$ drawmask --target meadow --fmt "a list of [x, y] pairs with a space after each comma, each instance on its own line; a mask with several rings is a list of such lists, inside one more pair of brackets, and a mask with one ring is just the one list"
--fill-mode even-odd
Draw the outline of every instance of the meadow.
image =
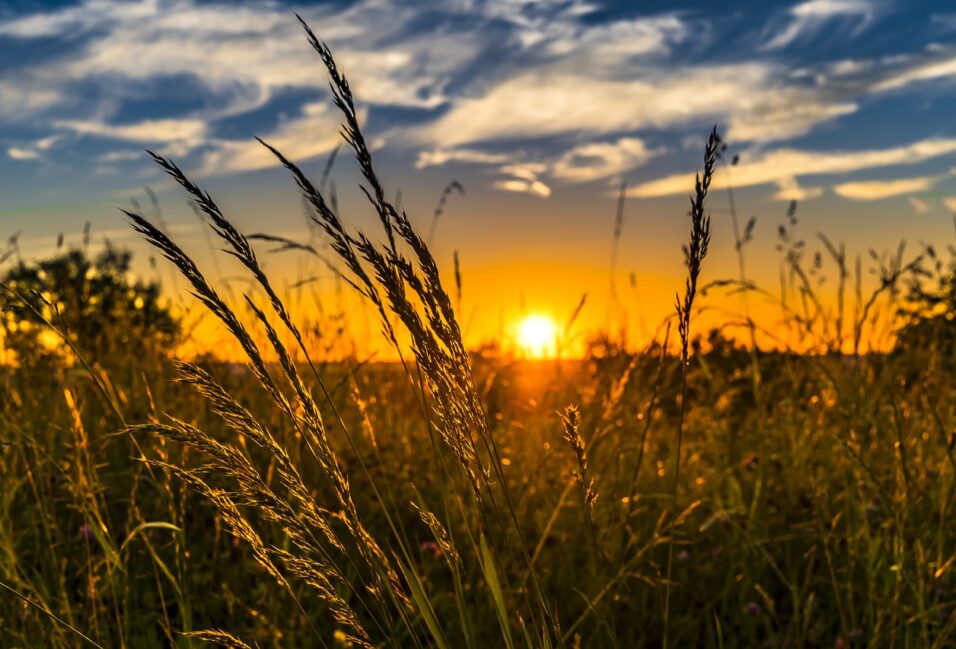
[[[355, 232], [316, 182], [265, 142], [301, 193], [345, 283], [370, 304], [396, 361], [325, 357], [309, 323], [297, 322], [257, 256], [255, 241], [235, 227], [210, 196], [169, 159], [153, 156], [196, 206], [220, 246], [240, 264], [251, 281], [247, 296], [227, 299], [162, 226], [139, 209], [125, 213], [131, 224], [175, 270], [200, 309], [217, 319], [244, 353], [241, 364], [209, 355], [181, 360], [173, 353], [184, 334], [156, 285], [131, 278], [124, 252], [75, 250], [39, 266], [6, 256], [3, 287], [5, 364], [0, 374], [0, 647], [347, 647], [948, 647], [956, 645], [956, 321], [956, 253], [951, 246], [871, 255], [876, 287], [863, 290], [863, 262], [825, 237], [804, 244], [793, 204], [780, 227], [781, 287], [767, 288], [746, 277], [706, 281], [711, 180], [728, 161], [716, 128], [706, 142], [687, 220], [686, 282], [679, 286], [674, 315], [643, 349], [630, 349], [609, 334], [594, 336], [581, 359], [527, 359], [500, 349], [466, 350], [459, 327], [454, 276], [446, 279], [407, 215], [390, 202], [366, 144], [351, 89], [327, 47], [303, 24], [306, 37], [329, 74], [345, 141], [361, 168], [363, 189], [382, 226], [374, 233]], [[695, 321], [710, 291], [774, 299], [781, 310], [776, 345], [756, 344], [771, 331], [740, 313], [724, 329], [702, 330]], [[737, 253], [745, 256], [754, 223], [738, 225], [734, 214]]]

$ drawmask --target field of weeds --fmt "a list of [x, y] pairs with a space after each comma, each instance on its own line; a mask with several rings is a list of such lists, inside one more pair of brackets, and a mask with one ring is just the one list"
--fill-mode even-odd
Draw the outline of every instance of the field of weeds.
[[[335, 269], [377, 312], [383, 340], [395, 347], [396, 362], [323, 359], [284, 303], [249, 241], [207, 193], [166, 157], [153, 157], [193, 201], [222, 248], [241, 263], [252, 284], [245, 303], [224, 298], [178, 242], [139, 210], [126, 212], [131, 225], [173, 266], [201, 309], [220, 321], [245, 354], [241, 364], [205, 356], [181, 362], [168, 352], [177, 324], [166, 316], [155, 286], [127, 283], [123, 255], [109, 250], [99, 263], [79, 251], [44, 268], [16, 263], [3, 282], [7, 362], [0, 376], [0, 643], [10, 647], [190, 647], [209, 642], [228, 647], [948, 647], [956, 644], [956, 447], [953, 269], [932, 247], [913, 258], [879, 257], [880, 285], [871, 295], [853, 287], [854, 269], [844, 250], [823, 238], [825, 256], [805, 263], [797, 239], [781, 228], [784, 265], [795, 297], [777, 296], [787, 321], [813, 352], [764, 351], [694, 326], [704, 290], [765, 291], [746, 278], [704, 285], [710, 230], [707, 191], [724, 161], [716, 128], [706, 143], [687, 223], [686, 272], [673, 317], [644, 350], [629, 350], [609, 339], [595, 340], [582, 360], [530, 360], [464, 348], [454, 301], [425, 242], [402, 210], [389, 201], [363, 136], [352, 92], [327, 47], [303, 24], [307, 38], [328, 71], [346, 142], [360, 164], [365, 192], [381, 223], [378, 233], [355, 232], [294, 162], [262, 142], [287, 169], [333, 252]], [[810, 274], [824, 263], [837, 268], [839, 303], [834, 309], [817, 300]], [[888, 313], [895, 314], [892, 351], [863, 353], [860, 340], [884, 327]], [[737, 234], [741, 255], [752, 224]], [[93, 295], [105, 303], [87, 312]], [[742, 328], [756, 340], [756, 322]]]

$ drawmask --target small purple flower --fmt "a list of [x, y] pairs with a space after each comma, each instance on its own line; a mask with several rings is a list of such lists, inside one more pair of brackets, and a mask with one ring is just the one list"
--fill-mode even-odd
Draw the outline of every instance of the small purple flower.
[[690, 553], [686, 550], [682, 550], [677, 556], [678, 561], [683, 562], [687, 561], [690, 557]]
[[746, 603], [743, 610], [745, 614], [755, 617], [760, 615], [762, 612], [762, 608], [756, 601], [750, 601]]
[[420, 551], [424, 554], [429, 555], [433, 557], [437, 557], [441, 554], [441, 550], [437, 543], [430, 541], [424, 541], [419, 545]]
[[84, 523], [79, 529], [79, 533], [83, 540], [87, 542], [92, 541], [94, 535], [93, 532], [93, 528], [88, 524]]

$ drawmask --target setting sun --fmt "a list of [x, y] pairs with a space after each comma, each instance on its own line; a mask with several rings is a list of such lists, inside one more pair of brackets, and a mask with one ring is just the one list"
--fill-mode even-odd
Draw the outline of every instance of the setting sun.
[[556, 351], [557, 333], [557, 326], [552, 318], [546, 315], [538, 314], [529, 314], [518, 323], [516, 341], [522, 352], [531, 357], [540, 358], [554, 355]]

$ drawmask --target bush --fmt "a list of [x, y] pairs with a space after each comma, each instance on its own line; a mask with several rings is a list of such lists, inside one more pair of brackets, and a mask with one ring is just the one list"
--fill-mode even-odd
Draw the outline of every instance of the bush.
[[131, 252], [108, 248], [93, 258], [82, 250], [74, 250], [34, 263], [21, 263], [6, 272], [2, 278], [5, 316], [2, 323], [4, 342], [21, 363], [41, 360], [52, 362], [63, 356], [63, 340], [53, 332], [47, 323], [58, 329], [81, 354], [104, 364], [119, 365], [166, 353], [179, 340], [180, 324], [160, 298], [160, 288], [157, 283], [134, 280], [130, 277]]

